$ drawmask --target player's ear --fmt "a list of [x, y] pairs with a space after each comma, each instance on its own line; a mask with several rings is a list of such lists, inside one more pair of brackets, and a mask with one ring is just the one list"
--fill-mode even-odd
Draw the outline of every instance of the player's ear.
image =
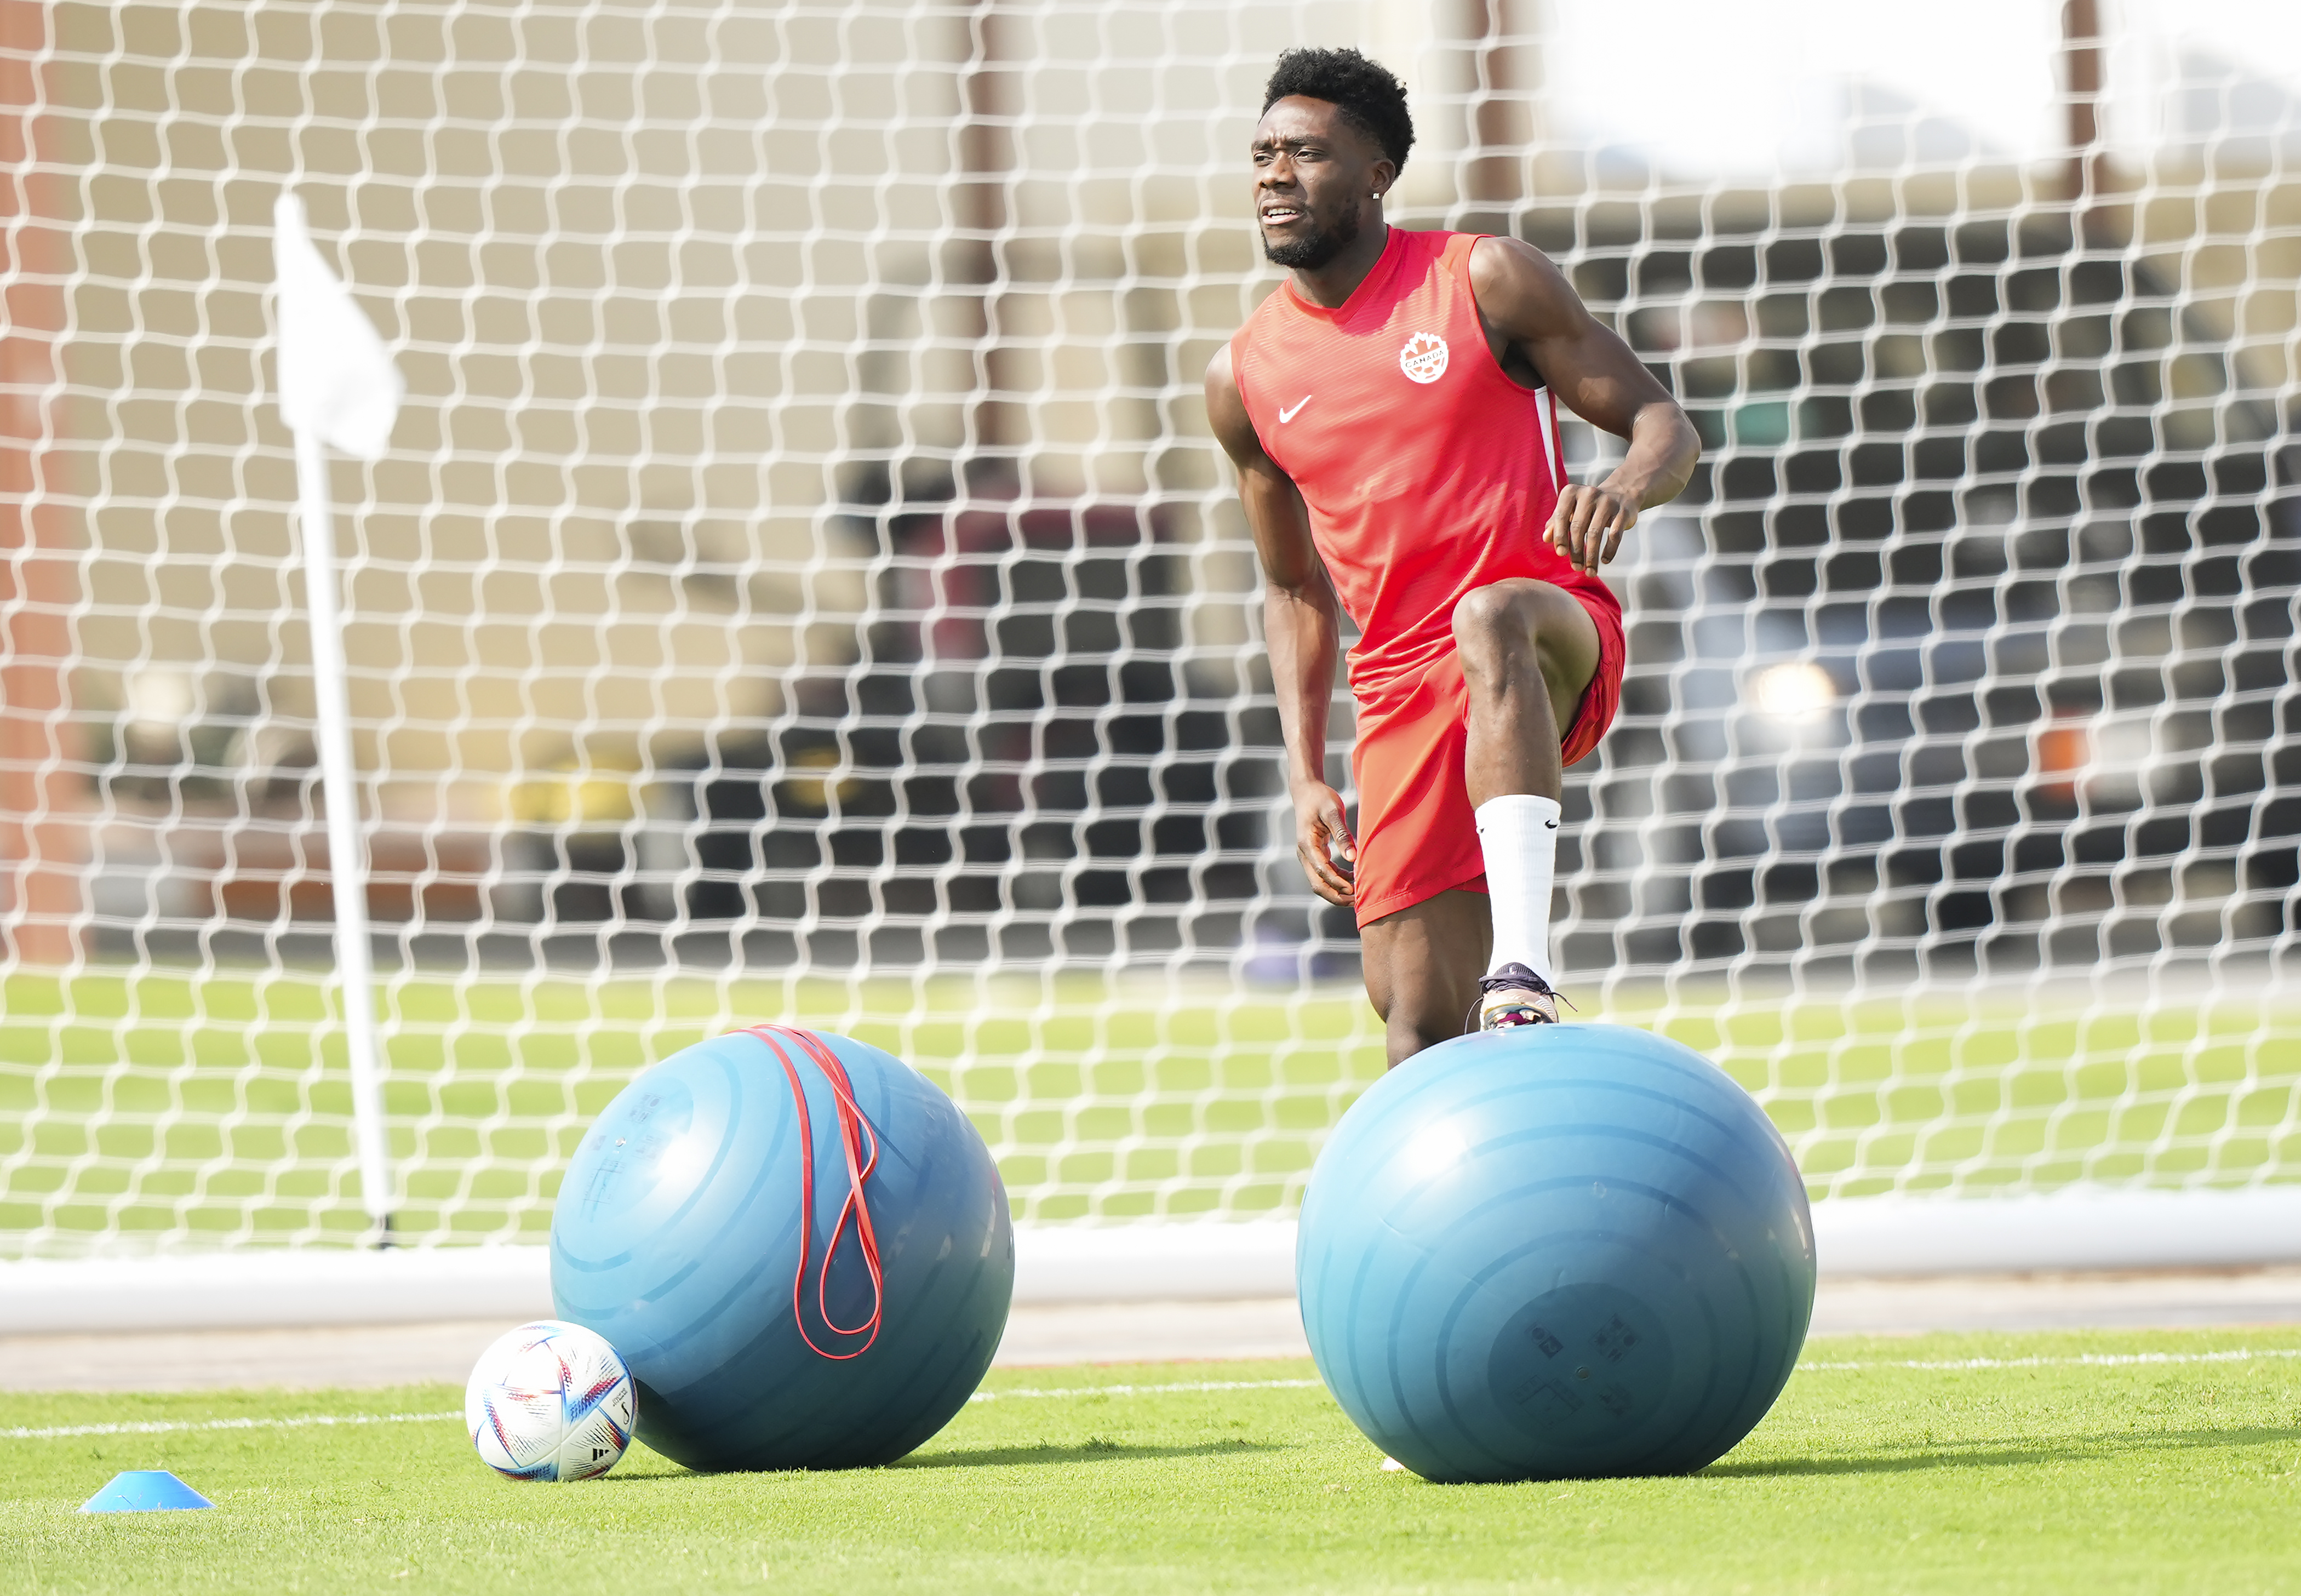
[[1372, 197], [1378, 201], [1395, 185], [1399, 170], [1395, 163], [1385, 158], [1376, 160], [1369, 169]]

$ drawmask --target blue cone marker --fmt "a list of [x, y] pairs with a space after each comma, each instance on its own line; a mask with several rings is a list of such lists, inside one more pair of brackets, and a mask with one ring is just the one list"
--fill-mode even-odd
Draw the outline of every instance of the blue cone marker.
[[205, 1508], [215, 1505], [167, 1470], [122, 1471], [78, 1510], [84, 1513], [132, 1512]]

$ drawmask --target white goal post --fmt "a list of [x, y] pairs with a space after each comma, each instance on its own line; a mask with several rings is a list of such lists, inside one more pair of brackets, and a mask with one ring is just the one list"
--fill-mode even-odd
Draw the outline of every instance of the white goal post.
[[[1362, 0], [310, 0], [152, 7], [0, 0], [5, 323], [0, 350], [0, 1258], [369, 1241], [330, 950], [334, 872], [272, 338], [272, 206], [291, 191], [407, 381], [384, 456], [331, 466], [395, 1242], [535, 1242], [582, 1127], [647, 1062], [734, 1024], [789, 1017], [885, 1044], [948, 1085], [983, 1130], [1030, 1225], [1284, 1218], [1326, 1129], [1382, 1065], [1347, 919], [1313, 899], [1293, 863], [1251, 551], [1197, 396], [1204, 363], [1276, 280], [1251, 237], [1243, 153], [1276, 54], [1297, 43], [1358, 44], [1408, 79], [1419, 130], [1394, 220], [1514, 235], [1543, 247], [1687, 404], [1706, 442], [1694, 487], [1638, 528], [1612, 571], [1631, 639], [1621, 720], [1569, 778], [1556, 946], [1581, 1015], [1660, 1027], [1704, 1050], [1760, 1096], [1831, 1208], [2004, 1196], [2080, 1216], [2066, 1260], [2167, 1262], [2124, 1204], [2153, 1193], [2254, 1192], [2253, 1224], [2301, 1185], [2301, 665], [2300, 72], [2276, 6], [1945, 0], [1930, 27], [1987, 57], [1978, 98], [1804, 0], [1721, 4]], [[1627, 107], [1590, 87], [1631, 29], [1680, 29], [1686, 56]], [[1569, 424], [1574, 468], [1601, 470], [1611, 441]]]

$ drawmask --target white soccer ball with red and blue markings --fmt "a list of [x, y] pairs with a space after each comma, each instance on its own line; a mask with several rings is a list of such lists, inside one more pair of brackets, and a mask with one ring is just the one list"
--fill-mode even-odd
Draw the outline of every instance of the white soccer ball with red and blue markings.
[[530, 1322], [499, 1338], [480, 1357], [466, 1388], [466, 1428], [481, 1459], [502, 1475], [526, 1481], [572, 1481], [603, 1475], [621, 1458], [635, 1429], [637, 1402], [632, 1379], [619, 1353], [603, 1338], [584, 1327], [559, 1320]]

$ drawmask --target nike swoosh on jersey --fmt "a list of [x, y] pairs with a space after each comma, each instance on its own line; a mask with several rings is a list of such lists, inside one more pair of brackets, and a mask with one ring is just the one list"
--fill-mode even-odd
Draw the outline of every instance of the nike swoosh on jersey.
[[1278, 419], [1282, 425], [1289, 422], [1309, 401], [1310, 395], [1306, 397], [1291, 408], [1282, 408], [1278, 413]]

